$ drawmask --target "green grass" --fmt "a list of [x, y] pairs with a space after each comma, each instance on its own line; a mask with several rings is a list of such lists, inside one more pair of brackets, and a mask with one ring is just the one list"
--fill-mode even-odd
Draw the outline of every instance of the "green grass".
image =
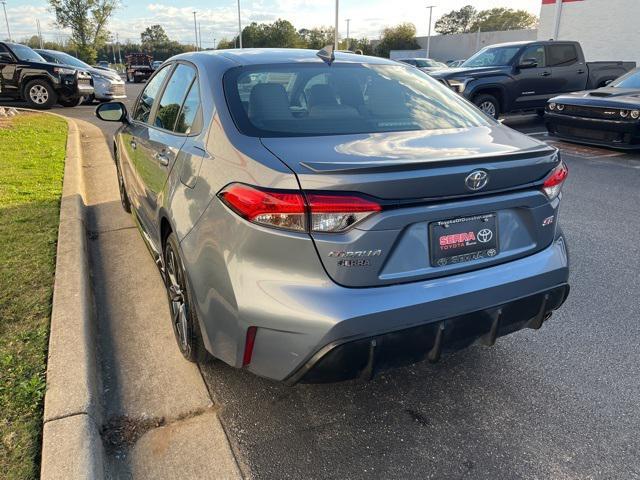
[[22, 114], [16, 117], [0, 120], [0, 477], [7, 480], [38, 478], [47, 347], [55, 264], [55, 256], [67, 132], [66, 122], [58, 117], [42, 114]]

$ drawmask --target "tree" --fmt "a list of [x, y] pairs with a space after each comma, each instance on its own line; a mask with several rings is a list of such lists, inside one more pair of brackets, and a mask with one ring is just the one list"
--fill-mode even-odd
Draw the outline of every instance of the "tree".
[[393, 27], [388, 27], [383, 30], [382, 34], [382, 38], [376, 49], [376, 54], [385, 57], [389, 57], [390, 50], [406, 50], [419, 49], [420, 47], [416, 39], [416, 29], [414, 25], [410, 23], [403, 23]]
[[152, 50], [155, 46], [167, 43], [169, 43], [170, 40], [163, 27], [159, 23], [146, 28], [140, 35], [141, 39], [142, 46], [148, 46]]
[[511, 30], [533, 28], [537, 26], [538, 21], [537, 17], [524, 10], [517, 10], [505, 8], [494, 8], [479, 12], [471, 28], [471, 31], [476, 31], [479, 29], [482, 31], [494, 31]]
[[466, 33], [472, 31], [472, 26], [477, 17], [477, 11], [472, 5], [468, 5], [458, 10], [454, 10], [444, 15], [437, 20], [435, 24], [435, 31], [441, 34], [453, 34]]
[[77, 48], [79, 58], [90, 64], [96, 62], [97, 50], [106, 43], [109, 33], [106, 28], [109, 20], [118, 6], [118, 0], [48, 0], [55, 15], [57, 27], [68, 28], [72, 31], [71, 38]]
[[334, 43], [334, 27], [323, 27], [308, 29], [302, 29], [298, 32], [304, 43], [306, 48], [319, 50], [328, 45]]

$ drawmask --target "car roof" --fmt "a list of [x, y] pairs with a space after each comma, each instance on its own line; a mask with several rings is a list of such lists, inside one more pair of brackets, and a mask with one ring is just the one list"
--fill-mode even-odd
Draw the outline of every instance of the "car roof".
[[[318, 50], [302, 49], [268, 48], [248, 48], [246, 49], [210, 50], [208, 51], [182, 54], [174, 58], [179, 59], [189, 59], [205, 61], [206, 58], [220, 56], [239, 65], [281, 64], [292, 63], [319, 63], [324, 61], [317, 56]], [[378, 57], [359, 55], [350, 53], [336, 52], [334, 63], [386, 64], [393, 65], [398, 65], [395, 61]]]

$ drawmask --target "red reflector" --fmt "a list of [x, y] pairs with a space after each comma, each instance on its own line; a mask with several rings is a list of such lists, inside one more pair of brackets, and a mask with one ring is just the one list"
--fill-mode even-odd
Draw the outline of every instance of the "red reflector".
[[243, 367], [249, 365], [251, 362], [253, 350], [255, 342], [255, 339], [257, 331], [257, 327], [252, 326], [247, 329], [245, 345], [244, 353], [243, 358]]
[[306, 194], [306, 197], [312, 213], [340, 213], [363, 212], [378, 212], [382, 210], [381, 205], [369, 200], [360, 197], [347, 195]]
[[543, 186], [544, 188], [553, 187], [562, 183], [567, 178], [568, 174], [568, 169], [565, 163], [561, 162], [550, 174], [544, 182]]
[[283, 192], [270, 192], [239, 184], [234, 184], [225, 189], [220, 195], [227, 205], [247, 220], [253, 220], [260, 215], [265, 214], [304, 214], [305, 210], [304, 200], [301, 194], [297, 193]]

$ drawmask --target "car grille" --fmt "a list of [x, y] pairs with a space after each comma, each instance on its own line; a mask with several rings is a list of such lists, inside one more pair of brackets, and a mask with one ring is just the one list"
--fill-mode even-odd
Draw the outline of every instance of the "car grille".
[[558, 113], [574, 116], [590, 118], [606, 119], [625, 120], [619, 116], [619, 109], [595, 107], [569, 105], [565, 105], [564, 111]]
[[616, 143], [629, 142], [628, 134], [603, 130], [571, 127], [559, 125], [555, 127], [555, 129], [558, 135], [563, 136], [572, 137], [578, 139], [593, 140], [605, 142]]

